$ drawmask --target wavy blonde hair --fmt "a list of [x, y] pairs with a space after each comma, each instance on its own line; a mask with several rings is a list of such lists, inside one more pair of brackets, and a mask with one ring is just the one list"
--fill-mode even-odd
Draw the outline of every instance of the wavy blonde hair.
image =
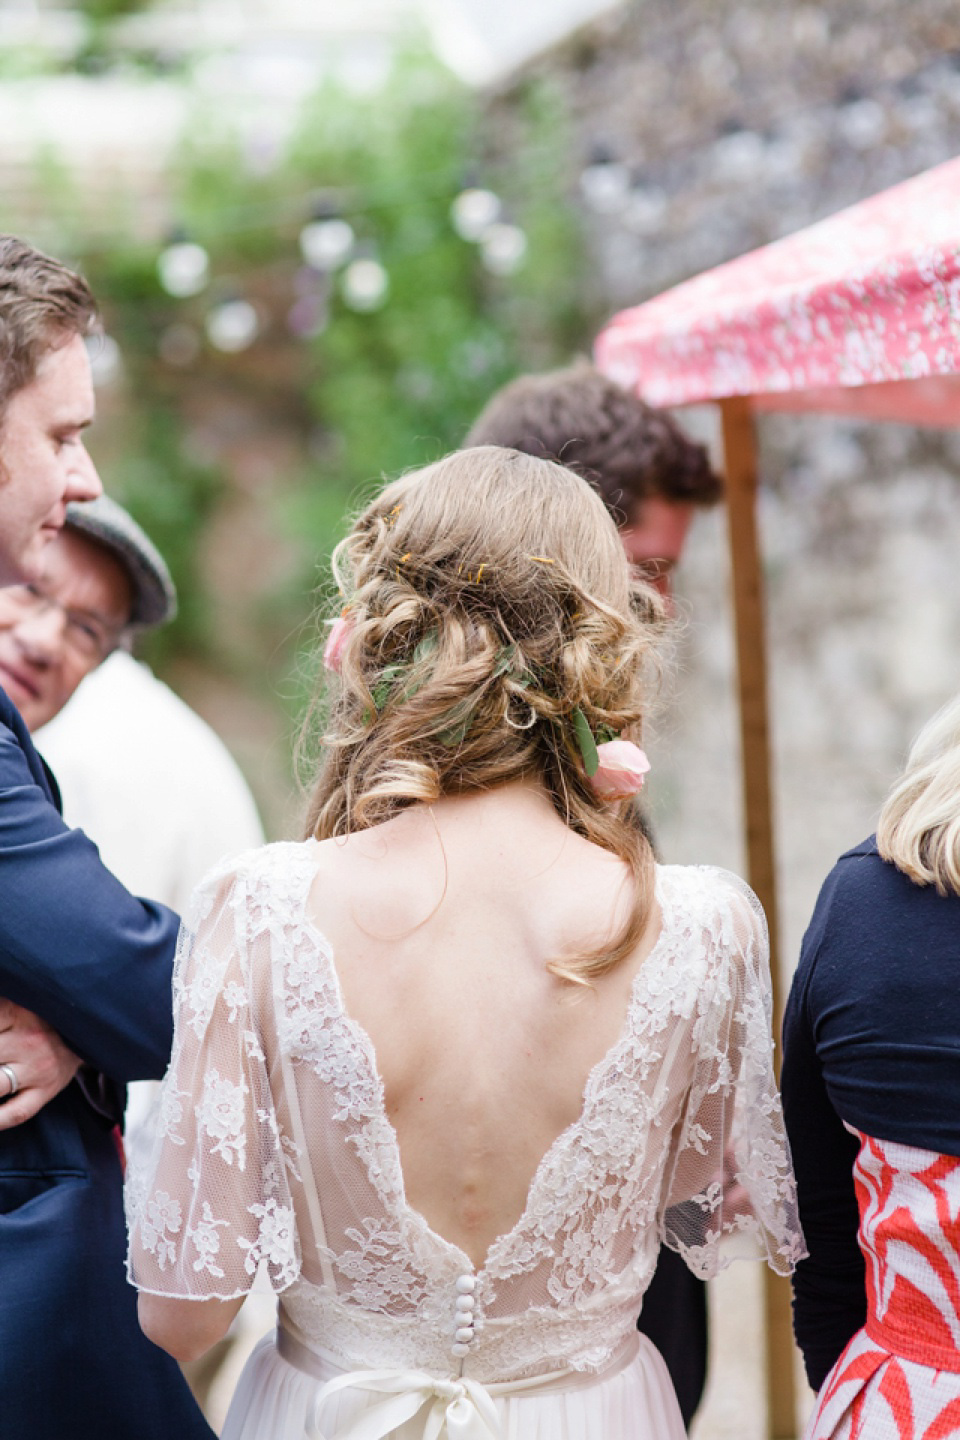
[[903, 774], [892, 789], [882, 809], [877, 829], [879, 853], [921, 886], [933, 884], [941, 895], [960, 894], [960, 696], [943, 707], [923, 728], [911, 747]]
[[333, 568], [349, 622], [322, 743], [323, 759], [309, 808], [308, 833], [322, 840], [381, 823], [406, 807], [534, 776], [541, 782], [561, 818], [576, 833], [621, 857], [635, 880], [635, 899], [622, 932], [593, 951], [550, 963], [554, 973], [583, 984], [604, 973], [635, 949], [652, 905], [653, 857], [648, 841], [627, 817], [630, 801], [614, 807], [597, 799], [585, 774], [572, 718], [579, 708], [595, 735], [605, 729], [638, 739], [664, 610], [651, 588], [631, 580], [614, 524], [588, 483], [557, 464], [490, 445], [462, 451], [389, 484], [364, 511], [334, 553]]

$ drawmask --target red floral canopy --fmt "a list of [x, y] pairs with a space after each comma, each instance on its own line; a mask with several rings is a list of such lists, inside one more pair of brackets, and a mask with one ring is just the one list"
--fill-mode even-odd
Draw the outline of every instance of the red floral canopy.
[[756, 397], [757, 408], [837, 411], [918, 424], [955, 425], [960, 421], [960, 161], [952, 160], [788, 237], [707, 272], [613, 318], [595, 341], [598, 368], [658, 406], [676, 406], [739, 395]]

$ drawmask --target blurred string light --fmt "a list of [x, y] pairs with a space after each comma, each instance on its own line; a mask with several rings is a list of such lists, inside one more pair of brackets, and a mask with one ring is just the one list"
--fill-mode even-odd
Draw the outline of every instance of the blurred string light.
[[[354, 227], [340, 211], [344, 204], [361, 214], [372, 214], [390, 201], [368, 197], [362, 206], [344, 192], [314, 191], [280, 206], [290, 219], [293, 206], [306, 207], [309, 216], [298, 232], [298, 247], [304, 263], [294, 278], [294, 298], [285, 316], [288, 332], [305, 341], [319, 335], [329, 326], [334, 276], [342, 304], [360, 314], [381, 310], [390, 297], [390, 278], [371, 241], [358, 241]], [[450, 208], [450, 220], [455, 233], [478, 248], [481, 264], [492, 274], [503, 278], [514, 274], [525, 262], [530, 244], [522, 227], [503, 219], [503, 202], [492, 189], [469, 184], [455, 197]], [[163, 362], [176, 368], [190, 368], [202, 350], [202, 329], [212, 347], [228, 355], [248, 350], [261, 333], [264, 321], [256, 306], [237, 293], [212, 305], [199, 325], [180, 321], [166, 326], [158, 340], [158, 353]], [[176, 299], [191, 299], [207, 288], [211, 278], [211, 259], [205, 247], [177, 230], [157, 258], [157, 274], [164, 290]], [[252, 214], [245, 211], [223, 233], [251, 228]]]
[[211, 309], [206, 318], [206, 330], [209, 341], [217, 349], [225, 353], [239, 353], [249, 348], [257, 337], [260, 327], [257, 311], [249, 301], [241, 298], [234, 298], [222, 302]]
[[476, 243], [481, 241], [488, 229], [499, 220], [502, 209], [502, 202], [494, 192], [488, 189], [468, 187], [455, 198], [451, 206], [451, 219], [455, 232], [466, 241]]
[[188, 298], [201, 293], [209, 282], [210, 264], [208, 252], [199, 244], [178, 238], [166, 247], [157, 258], [157, 269], [161, 285], [174, 298]]
[[481, 241], [481, 259], [486, 269], [496, 276], [507, 277], [515, 273], [523, 264], [528, 250], [528, 240], [525, 232], [517, 225], [498, 221], [486, 230]]
[[596, 214], [613, 215], [623, 210], [629, 199], [632, 182], [631, 170], [605, 146], [595, 145], [589, 161], [581, 173], [579, 183], [582, 196], [587, 207]]
[[341, 291], [344, 301], [351, 309], [363, 313], [373, 312], [385, 305], [389, 292], [389, 277], [385, 268], [377, 259], [370, 257], [360, 257], [352, 261], [343, 272], [341, 283]]
[[[291, 333], [306, 339], [321, 333], [329, 323], [332, 293], [329, 281], [339, 272], [337, 288], [343, 303], [358, 312], [375, 312], [389, 300], [390, 278], [382, 263], [357, 242], [354, 226], [343, 214], [374, 219], [377, 214], [449, 196], [449, 171], [442, 167], [418, 176], [416, 194], [392, 181], [357, 189], [316, 188], [226, 208], [213, 218], [207, 233], [217, 238], [257, 231], [294, 230], [310, 281], [298, 282], [286, 320]], [[669, 193], [640, 179], [636, 164], [626, 164], [610, 147], [599, 140], [592, 145], [578, 181], [584, 208], [600, 216], [610, 216], [640, 239], [660, 232], [672, 206]], [[470, 182], [450, 202], [450, 224], [461, 239], [477, 246], [480, 262], [493, 276], [510, 277], [527, 261], [530, 241], [521, 227], [504, 218], [502, 201], [493, 189]], [[736, 131], [713, 137], [696, 148], [701, 156], [710, 156], [734, 178], [750, 178], [762, 159], [766, 168], [797, 170], [802, 162], [802, 139], [775, 130], [795, 120], [820, 121], [823, 105], [809, 103], [784, 110], [770, 120], [772, 139]], [[169, 365], [188, 368], [200, 355], [204, 326], [210, 343], [226, 353], [243, 351], [262, 333], [262, 316], [250, 302], [239, 296], [212, 306], [205, 321], [169, 323], [158, 338], [159, 357]], [[188, 300], [205, 290], [211, 279], [211, 259], [203, 245], [180, 232], [172, 232], [155, 262], [160, 285], [173, 298]], [[853, 150], [880, 141], [885, 127], [885, 113], [876, 98], [855, 98], [830, 120]], [[900, 93], [933, 66], [924, 66], [881, 87], [884, 97]], [[274, 138], [264, 145], [264, 171], [274, 169], [283, 147]], [[87, 249], [110, 251], [115, 238], [106, 232]], [[534, 167], [541, 151], [526, 149], [525, 160]], [[101, 360], [101, 376], [112, 370], [114, 361]], [[553, 146], [543, 147], [543, 159], [553, 156]]]
[[456, 233], [464, 240], [479, 245], [482, 263], [490, 273], [503, 277], [513, 274], [524, 262], [528, 248], [527, 236], [520, 227], [502, 219], [503, 207], [501, 199], [491, 190], [469, 185], [454, 200], [451, 206], [451, 222]]
[[338, 215], [324, 218], [314, 218], [300, 231], [299, 242], [301, 253], [307, 265], [318, 271], [327, 271], [337, 269], [347, 261], [354, 249], [355, 235], [352, 226]]

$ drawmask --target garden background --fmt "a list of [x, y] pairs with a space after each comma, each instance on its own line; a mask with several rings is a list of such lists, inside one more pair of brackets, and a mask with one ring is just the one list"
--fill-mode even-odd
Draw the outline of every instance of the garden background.
[[[0, 1], [0, 225], [82, 266], [102, 299], [106, 336], [96, 354], [100, 414], [90, 444], [109, 490], [131, 507], [168, 557], [181, 594], [181, 617], [146, 648], [149, 662], [220, 731], [246, 771], [272, 837], [297, 834], [300, 805], [290, 756], [315, 674], [326, 562], [348, 514], [381, 479], [454, 448], [488, 395], [514, 373], [568, 363], [613, 312], [951, 157], [960, 151], [960, 17], [954, 0], [829, 0], [821, 5], [772, 0], [560, 0], [511, 6], [491, 0], [353, 0], [349, 11], [312, 0]], [[838, 853], [867, 833], [913, 732], [960, 684], [960, 436], [834, 418], [777, 416], [763, 420], [761, 514], [768, 600], [784, 965], [790, 970], [820, 882]], [[673, 669], [647, 744], [655, 765], [648, 791], [665, 857], [744, 869], [724, 513], [698, 518], [678, 578], [680, 618]], [[697, 1440], [760, 1440], [763, 1419], [757, 1279], [743, 1268], [713, 1290], [715, 1356]], [[514, 27], [536, 13], [591, 20], [557, 40], [558, 25], [518, 47]], [[712, 444], [716, 417], [703, 410], [680, 418]], [[497, 65], [493, 41], [510, 33], [509, 58]]]

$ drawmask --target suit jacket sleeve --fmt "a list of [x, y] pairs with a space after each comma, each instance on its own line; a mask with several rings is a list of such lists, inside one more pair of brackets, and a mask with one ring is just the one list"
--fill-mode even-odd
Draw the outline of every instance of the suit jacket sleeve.
[[80, 1057], [119, 1082], [162, 1076], [168, 1061], [172, 1037], [171, 975], [179, 919], [163, 906], [133, 898], [101, 862], [96, 848], [81, 832], [67, 829], [55, 808], [40, 761], [20, 721], [5, 702], [0, 731], [0, 993], [35, 1012], [53, 1026]]

